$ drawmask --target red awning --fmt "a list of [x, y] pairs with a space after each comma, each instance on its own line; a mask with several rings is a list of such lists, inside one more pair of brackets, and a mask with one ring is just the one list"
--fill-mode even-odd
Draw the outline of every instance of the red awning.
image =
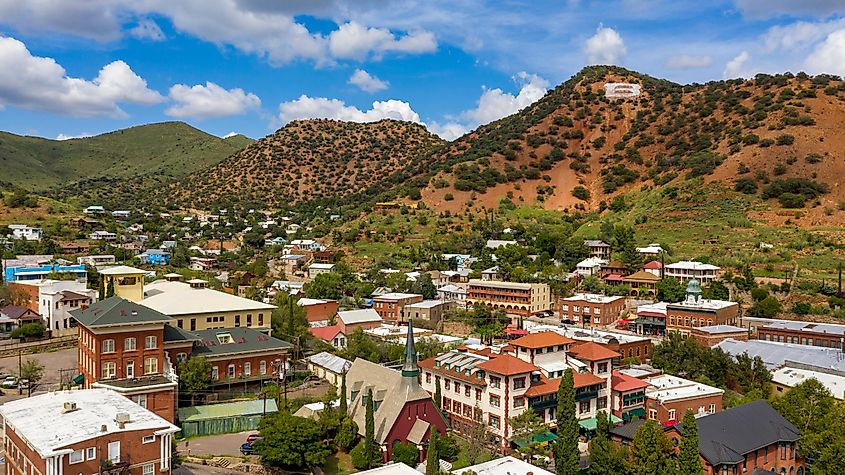
[[509, 335], [527, 335], [529, 331], [522, 329], [517, 329], [505, 328], [504, 332]]

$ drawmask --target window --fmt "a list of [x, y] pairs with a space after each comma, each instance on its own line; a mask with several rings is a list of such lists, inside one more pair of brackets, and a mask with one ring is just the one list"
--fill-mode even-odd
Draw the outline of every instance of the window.
[[597, 400], [597, 409], [603, 409], [607, 407], [607, 399], [603, 397]]
[[514, 389], [521, 389], [525, 387], [525, 377], [521, 377], [523, 378], [515, 378], [514, 381]]
[[243, 373], [244, 371], [244, 376], [250, 376], [251, 374], [251, 364], [250, 362], [246, 362], [245, 364], [244, 362], [244, 368]]
[[126, 372], [125, 377], [128, 378], [134, 378], [135, 373], [134, 372], [134, 361], [128, 361], [126, 364]]
[[431, 382], [431, 373], [426, 372], [425, 376], [425, 380], [427, 384], [430, 384]]
[[116, 363], [112, 362], [104, 362], [102, 366], [102, 379], [111, 379], [116, 377]]
[[146, 358], [144, 365], [144, 375], [152, 374], [156, 374], [158, 371], [158, 358]]
[[579, 413], [582, 414], [589, 412], [590, 408], [591, 405], [590, 400], [584, 400], [579, 402]]
[[451, 400], [447, 398], [443, 398], [443, 405], [444, 411], [450, 411], [451, 409]]
[[264, 317], [262, 313], [259, 313], [258, 316], [258, 326], [263, 326], [264, 324]]
[[669, 412], [668, 419], [671, 420], [676, 420], [676, 410], [674, 409], [670, 409]]
[[608, 363], [604, 362], [606, 363], [599, 363], [598, 366], [598, 373], [606, 373], [608, 368]]
[[513, 401], [513, 407], [515, 408], [519, 408], [524, 407], [525, 403], [525, 398], [523, 397], [515, 397]]
[[246, 325], [247, 327], [251, 327], [252, 325], [252, 316], [251, 314], [247, 314], [246, 317]]
[[84, 461], [84, 451], [81, 449], [73, 451], [70, 455], [70, 458], [69, 463], [72, 464], [79, 463]]
[[177, 353], [176, 357], [177, 363], [184, 363], [186, 360], [187, 362], [188, 357], [187, 353], [181, 352], [179, 353]]
[[[492, 388], [500, 388], [501, 379], [498, 377], [491, 376], [490, 379], [490, 384]], [[447, 388], [448, 390], [448, 385]]]
[[787, 445], [782, 443], [780, 445], [780, 459], [782, 460], [786, 460], [787, 449]]
[[493, 407], [499, 407], [500, 405], [500, 397], [496, 395], [490, 395], [490, 405]]
[[107, 339], [102, 341], [102, 353], [111, 353], [115, 352], [114, 341], [113, 339]]
[[475, 391], [475, 399], [479, 401], [481, 400], [481, 397], [482, 393], [481, 389], [476, 388]]
[[233, 364], [231, 364], [228, 366], [227, 373], [228, 378], [234, 378], [235, 376], [235, 365]]
[[183, 321], [182, 319], [178, 319], [177, 321], [177, 325], [179, 329], [183, 328]]
[[460, 383], [456, 382], [455, 381], [454, 388], [454, 392], [456, 393], [460, 393], [461, 385]]
[[132, 337], [124, 339], [124, 351], [135, 351], [137, 348], [137, 342], [136, 338]]
[[712, 414], [716, 412], [716, 408], [715, 404], [710, 404], [708, 409], [708, 413]]
[[94, 460], [96, 457], [96, 448], [94, 447], [90, 447], [86, 449], [86, 460]]
[[131, 397], [131, 400], [140, 406], [144, 408], [147, 408], [147, 396], [143, 394], [141, 395], [135, 395]]
[[154, 475], [154, 464], [146, 464], [144, 465], [143, 466], [143, 475]]
[[657, 418], [657, 411], [654, 409], [649, 409], [649, 419], [654, 420], [658, 419]]
[[145, 348], [148, 349], [153, 349], [157, 348], [157, 337], [155, 336], [147, 336], [145, 340]]
[[241, 318], [240, 315], [235, 315], [235, 322], [234, 326], [236, 327], [240, 327], [241, 323], [240, 322]]
[[155, 435], [147, 435], [142, 438], [142, 443], [144, 444], [153, 443], [155, 440]]
[[218, 380], [219, 378], [219, 370], [217, 366], [213, 366], [212, 371], [212, 380]]
[[266, 361], [262, 360], [259, 363], [259, 373], [263, 375], [266, 374]]
[[489, 424], [492, 428], [497, 429], [500, 427], [500, 418], [497, 416], [491, 414], [489, 417]]
[[444, 379], [444, 386], [445, 390], [449, 390], [451, 386], [451, 380], [447, 379]]

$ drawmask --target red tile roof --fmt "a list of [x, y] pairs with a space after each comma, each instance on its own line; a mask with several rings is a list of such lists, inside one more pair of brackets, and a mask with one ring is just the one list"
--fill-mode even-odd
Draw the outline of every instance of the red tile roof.
[[585, 373], [573, 373], [574, 387], [578, 388], [598, 384], [606, 382], [606, 380], [592, 373], [589, 372]]
[[309, 331], [316, 337], [326, 341], [332, 341], [337, 334], [341, 333], [341, 329], [339, 325], [332, 325], [334, 326], [319, 327], [315, 327], [309, 328]]
[[[532, 383], [530, 388], [526, 392], [526, 397], [535, 397], [555, 393], [558, 391], [561, 380], [561, 378], [550, 379], [541, 374], [539, 382]], [[573, 373], [574, 388], [579, 388], [604, 383], [604, 379], [597, 376], [592, 373]]]
[[545, 331], [526, 335], [510, 342], [510, 345], [514, 346], [534, 349], [560, 345], [565, 345], [574, 343], [574, 340], [573, 340], [553, 331]]
[[495, 357], [485, 362], [478, 365], [477, 368], [492, 373], [504, 375], [513, 375], [537, 371], [540, 369], [534, 365], [507, 354], [503, 354]]
[[647, 263], [643, 266], [643, 269], [661, 269], [662, 265], [660, 261], [654, 260]]
[[621, 357], [620, 354], [594, 342], [585, 342], [572, 348], [569, 353], [577, 358], [592, 361], [596, 361]]
[[643, 380], [629, 376], [616, 370], [612, 372], [611, 384], [612, 390], [623, 392], [646, 388], [649, 384]]

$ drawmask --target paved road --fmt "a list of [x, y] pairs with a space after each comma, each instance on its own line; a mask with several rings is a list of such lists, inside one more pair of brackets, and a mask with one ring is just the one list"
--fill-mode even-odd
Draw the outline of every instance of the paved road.
[[239, 433], [215, 435], [211, 436], [194, 438], [178, 443], [178, 450], [182, 453], [193, 455], [235, 456], [240, 456], [239, 448], [245, 442], [248, 435], [258, 431], [248, 431]]
[[243, 474], [243, 472], [227, 469], [210, 466], [186, 463], [173, 470], [173, 475], [203, 475], [207, 474], [218, 475], [226, 475]]
[[[72, 369], [75, 371], [66, 371], [64, 375], [65, 382], [77, 375], [77, 347], [57, 351], [22, 355], [21, 360], [25, 362], [29, 359], [37, 359], [45, 368], [45, 372], [39, 387], [33, 394], [49, 391], [57, 388], [60, 382], [60, 369]], [[0, 358], [0, 372], [8, 374], [17, 374], [19, 361], [17, 356]], [[18, 394], [18, 390], [3, 390], [3, 394], [0, 398], [0, 404], [13, 400], [21, 398]]]

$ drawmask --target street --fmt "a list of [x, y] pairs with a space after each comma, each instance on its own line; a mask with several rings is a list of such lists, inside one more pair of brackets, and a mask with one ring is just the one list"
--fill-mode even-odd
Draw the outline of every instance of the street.
[[[45, 368], [44, 375], [37, 388], [33, 392], [33, 394], [46, 392], [57, 388], [60, 383], [60, 369], [71, 370], [64, 372], [64, 382], [66, 383], [78, 374], [77, 359], [77, 351], [75, 347], [57, 351], [22, 355], [21, 361], [25, 362], [29, 359], [34, 359], [40, 362]], [[13, 356], [0, 359], [0, 372], [7, 374], [18, 374], [19, 356]], [[20, 396], [17, 389], [4, 389], [0, 399], [0, 404], [26, 396], [26, 392]]]
[[240, 456], [239, 447], [246, 442], [247, 435], [258, 431], [247, 431], [247, 432], [224, 434], [193, 438], [179, 443], [178, 448], [179, 452], [188, 455], [202, 456], [203, 455], [228, 456]]

